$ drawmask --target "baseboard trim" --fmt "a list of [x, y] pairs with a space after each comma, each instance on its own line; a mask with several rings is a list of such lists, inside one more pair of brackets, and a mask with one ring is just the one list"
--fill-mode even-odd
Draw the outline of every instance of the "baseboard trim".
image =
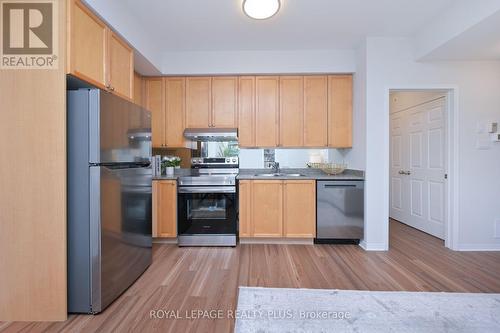
[[500, 251], [500, 244], [459, 244], [457, 248], [457, 251], [468, 251], [487, 252], [493, 252]]
[[176, 244], [178, 243], [177, 238], [153, 238], [152, 242], [156, 244]]
[[368, 243], [364, 240], [361, 240], [359, 244], [359, 246], [365, 250], [366, 251], [388, 251], [388, 246], [384, 243]]
[[313, 245], [313, 239], [307, 238], [240, 238], [239, 241], [240, 244], [268, 244], [299, 245]]

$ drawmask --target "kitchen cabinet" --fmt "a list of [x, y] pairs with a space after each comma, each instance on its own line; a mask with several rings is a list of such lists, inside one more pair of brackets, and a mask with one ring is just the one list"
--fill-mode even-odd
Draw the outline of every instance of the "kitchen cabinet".
[[316, 234], [316, 207], [315, 180], [239, 180], [239, 237], [244, 238], [260, 237], [279, 238], [314, 238]]
[[255, 77], [250, 76], [239, 77], [238, 120], [238, 127], [239, 147], [255, 147]]
[[353, 88], [352, 75], [332, 75], [328, 77], [328, 146], [335, 148], [348, 148], [352, 147], [352, 98]]
[[240, 180], [238, 187], [239, 215], [239, 237], [250, 237], [252, 234], [252, 200], [251, 189], [252, 183], [248, 180]]
[[164, 136], [165, 140], [164, 144], [170, 148], [176, 147], [177, 148], [185, 146], [184, 132], [185, 126], [185, 109], [186, 103], [185, 99], [186, 85], [186, 79], [182, 77], [178, 77], [174, 78], [165, 78], [165, 132]]
[[134, 73], [134, 96], [133, 100], [135, 104], [145, 107], [145, 81], [142, 76], [135, 72]]
[[238, 89], [238, 77], [213, 77], [211, 84], [212, 107], [211, 111], [212, 121], [209, 127], [222, 128], [236, 128], [237, 126]]
[[186, 80], [186, 128], [203, 128], [212, 127], [211, 90], [211, 77], [188, 77]]
[[252, 182], [251, 208], [252, 206], [251, 235], [253, 237], [281, 237], [283, 229], [283, 198], [282, 193], [283, 183], [279, 181], [256, 180]]
[[315, 238], [316, 232], [316, 185], [314, 180], [285, 180], [283, 187], [283, 217], [284, 225], [283, 236], [289, 238]]
[[105, 88], [107, 84], [106, 79], [105, 68], [106, 64], [107, 26], [83, 4], [77, 0], [73, 0], [69, 2], [68, 16], [68, 47], [67, 72], [101, 88]]
[[255, 112], [255, 143], [256, 147], [277, 147], [279, 142], [279, 77], [275, 76], [257, 76], [255, 79], [256, 83]]
[[134, 58], [133, 49], [85, 6], [80, 0], [71, 0], [69, 4], [68, 31], [67, 38], [68, 49], [67, 72], [102, 89], [106, 89], [111, 92], [127, 99], [132, 100], [134, 96], [133, 82], [134, 84], [133, 69]]
[[153, 228], [152, 233], [153, 237], [177, 237], [177, 195], [176, 180], [158, 180], [153, 182]]
[[324, 147], [328, 145], [328, 76], [304, 76], [304, 125], [303, 129], [304, 137], [303, 147]]
[[304, 93], [303, 76], [282, 76], [280, 79], [280, 91], [279, 97], [280, 105], [279, 132], [280, 134], [279, 147], [301, 147], [304, 143]]
[[146, 93], [146, 107], [151, 113], [152, 118], [151, 122], [152, 134], [152, 146], [155, 148], [160, 148], [165, 147], [165, 123], [164, 100], [164, 80], [161, 78], [148, 78], [145, 83]]

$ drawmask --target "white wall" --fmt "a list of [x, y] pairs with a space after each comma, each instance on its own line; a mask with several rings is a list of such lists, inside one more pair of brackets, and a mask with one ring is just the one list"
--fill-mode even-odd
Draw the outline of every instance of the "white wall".
[[355, 71], [355, 52], [351, 50], [287, 50], [285, 51], [223, 51], [201, 52], [169, 52], [164, 54], [162, 72], [167, 75], [198, 75], [221, 74], [247, 74], [288, 73], [351, 73]]
[[500, 217], [500, 206], [497, 201], [500, 196], [500, 143], [495, 143], [487, 150], [476, 150], [477, 124], [489, 120], [500, 120], [500, 62], [456, 62], [420, 63], [413, 60], [413, 49], [408, 39], [392, 38], [368, 38], [366, 44], [367, 73], [366, 80], [366, 166], [365, 213], [366, 219], [365, 246], [370, 249], [383, 249], [388, 247], [389, 175], [389, 103], [388, 89], [395, 88], [458, 87], [458, 143], [459, 162], [458, 189], [458, 244], [453, 245], [458, 249], [495, 249], [500, 250], [500, 239], [494, 238], [494, 220]]

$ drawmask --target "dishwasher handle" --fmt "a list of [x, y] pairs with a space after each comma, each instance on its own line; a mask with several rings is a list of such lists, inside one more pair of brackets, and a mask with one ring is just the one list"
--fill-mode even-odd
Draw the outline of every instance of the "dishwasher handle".
[[323, 182], [318, 182], [320, 186], [326, 189], [343, 189], [350, 188], [363, 189], [364, 187], [364, 182], [362, 181], [321, 181]]

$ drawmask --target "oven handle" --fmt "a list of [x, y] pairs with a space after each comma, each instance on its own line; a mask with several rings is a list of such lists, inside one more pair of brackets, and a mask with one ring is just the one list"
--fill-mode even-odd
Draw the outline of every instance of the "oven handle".
[[236, 193], [236, 188], [233, 186], [219, 186], [217, 187], [178, 187], [178, 193], [202, 193], [206, 194], [217, 193]]

